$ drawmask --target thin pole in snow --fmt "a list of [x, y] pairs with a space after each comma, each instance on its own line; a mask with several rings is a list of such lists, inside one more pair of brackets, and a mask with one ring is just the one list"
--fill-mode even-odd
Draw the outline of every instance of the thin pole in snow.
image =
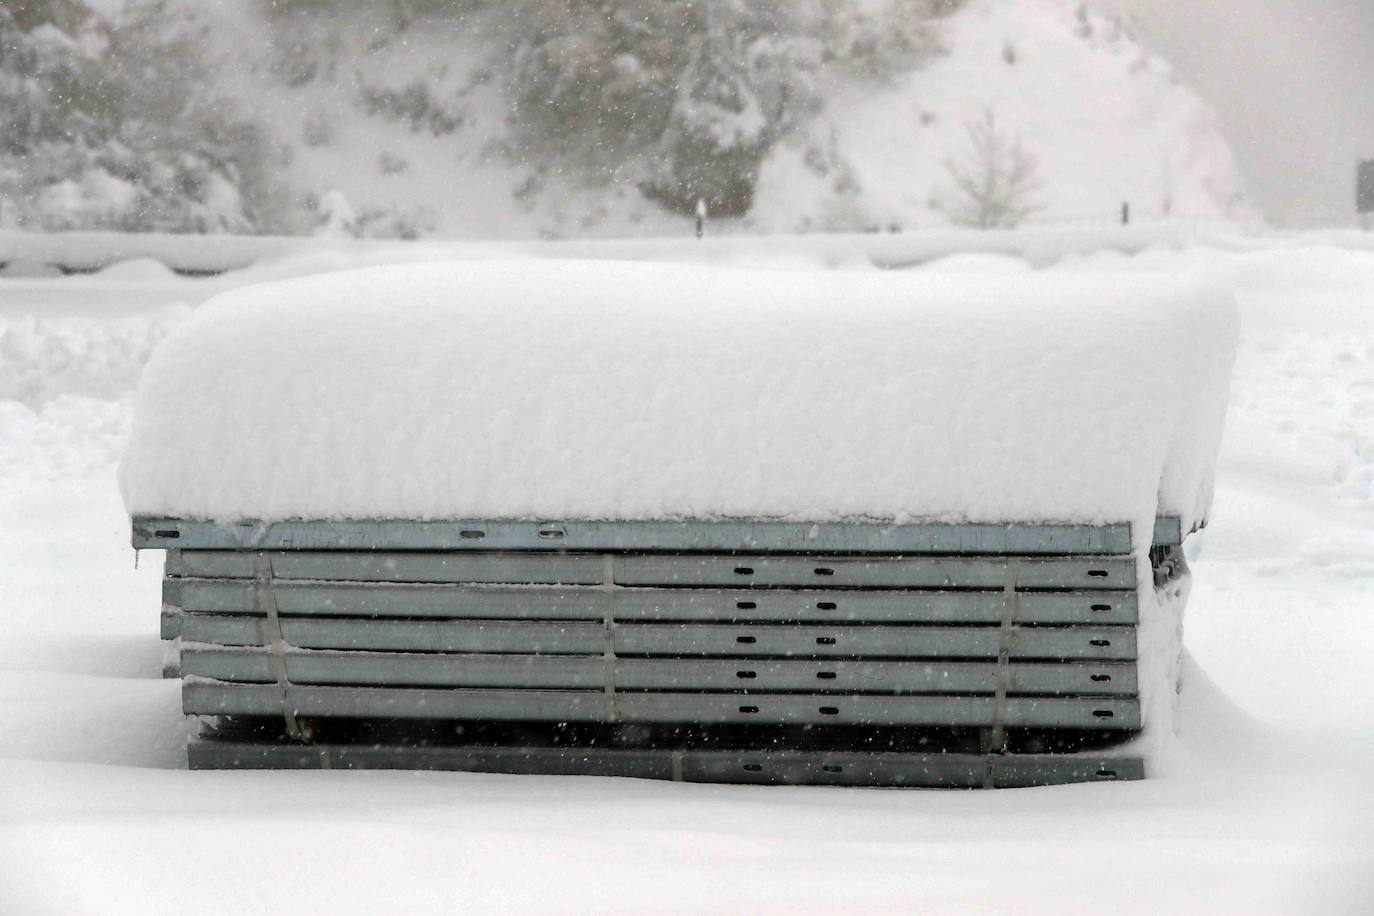
[[1121, 225], [1129, 225], [1130, 221], [1130, 206], [1129, 202], [1123, 202], [1121, 206]]
[[704, 197], [698, 197], [695, 208], [695, 215], [696, 219], [695, 230], [696, 237], [700, 239], [704, 237], [704, 228], [707, 215], [707, 206]]

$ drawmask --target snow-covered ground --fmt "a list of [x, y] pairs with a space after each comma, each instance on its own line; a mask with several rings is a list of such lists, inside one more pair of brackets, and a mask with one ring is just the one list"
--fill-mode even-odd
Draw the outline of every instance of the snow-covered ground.
[[[618, 780], [411, 773], [186, 773], [178, 682], [160, 679], [158, 556], [135, 565], [113, 469], [128, 429], [133, 387], [151, 347], [209, 293], [255, 279], [350, 266], [337, 252], [199, 281], [175, 277], [151, 261], [122, 264], [92, 277], [0, 280], [0, 908], [8, 912], [240, 912], [252, 909], [371, 911], [436, 910], [1088, 911], [1367, 912], [1374, 906], [1374, 361], [1374, 255], [1365, 236], [1335, 235], [1241, 240], [1071, 256], [1041, 270], [1193, 273], [1233, 290], [1242, 308], [1242, 333], [1211, 526], [1188, 541], [1195, 580], [1184, 625], [1187, 649], [1178, 749], [1151, 781], [984, 793], [695, 786]], [[1023, 272], [1032, 266], [1009, 255], [963, 254], [925, 264], [923, 271]]]

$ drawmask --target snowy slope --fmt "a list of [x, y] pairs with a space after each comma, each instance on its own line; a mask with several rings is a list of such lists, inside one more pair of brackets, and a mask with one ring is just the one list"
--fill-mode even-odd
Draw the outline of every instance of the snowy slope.
[[[973, 0], [936, 26], [947, 53], [890, 82], [832, 74], [822, 92], [823, 108], [813, 121], [777, 146], [763, 165], [754, 208], [746, 218], [717, 222], [712, 232], [845, 231], [948, 226], [954, 202], [947, 162], [969, 159], [968, 124], [990, 110], [1009, 140], [1017, 137], [1037, 165], [1034, 221], [1111, 223], [1128, 201], [1136, 218], [1248, 218], [1252, 212], [1225, 138], [1207, 106], [1114, 21], [1080, 11], [1078, 0]], [[415, 28], [382, 41], [384, 9], [360, 7], [342, 28], [316, 19], [297, 25], [300, 40], [322, 49], [318, 73], [300, 85], [286, 86], [275, 69], [271, 28], [251, 4], [217, 0], [179, 0], [200, 24], [209, 57], [218, 61], [225, 88], [292, 148], [288, 175], [306, 208], [335, 189], [377, 228], [463, 238], [516, 238], [684, 234], [691, 226], [640, 195], [636, 173], [619, 182], [590, 185], [583, 176], [516, 164], [506, 155], [508, 99], [483, 70], [485, 35], [479, 15], [468, 24]], [[435, 136], [426, 125], [366, 111], [360, 98], [404, 91], [418, 83], [457, 129]]]
[[946, 224], [955, 197], [947, 162], [966, 160], [970, 153], [968, 126], [990, 111], [1008, 139], [1018, 138], [1037, 166], [1033, 221], [1111, 221], [1125, 201], [1136, 218], [1248, 216], [1243, 185], [1219, 124], [1207, 106], [1189, 89], [1176, 81], [1169, 65], [1137, 44], [1116, 22], [1081, 12], [1083, 4], [1066, 0], [975, 0], [945, 23], [943, 34], [948, 53], [885, 89], [860, 84], [834, 86], [826, 111], [812, 131], [838, 149], [854, 193], [837, 192], [837, 169], [822, 177], [806, 165], [806, 150], [797, 143], [784, 147], [765, 165], [756, 222], [773, 230], [848, 223], [855, 226], [922, 226]]
[[[1126, 256], [1109, 252], [1072, 258], [1047, 272], [1199, 274], [1236, 294], [1243, 326], [1210, 526], [1187, 541], [1194, 578], [1183, 638], [1195, 661], [1184, 666], [1177, 747], [1152, 781], [982, 793], [723, 787], [593, 779], [399, 773], [188, 773], [180, 769], [184, 729], [177, 682], [161, 679], [157, 622], [160, 564], [149, 554], [135, 570], [113, 468], [132, 410], [130, 387], [151, 341], [185, 316], [165, 302], [197, 303], [224, 286], [262, 274], [185, 281], [136, 264], [100, 276], [0, 282], [0, 456], [0, 909], [17, 912], [357, 911], [773, 911], [1366, 913], [1373, 898], [1374, 690], [1368, 677], [1374, 598], [1374, 253], [1363, 236], [1241, 240]], [[959, 255], [925, 267], [923, 272], [1028, 272], [1029, 264], [1007, 256]], [[72, 374], [68, 355], [80, 352], [104, 373]], [[194, 870], [210, 861], [224, 870], [208, 885]]]

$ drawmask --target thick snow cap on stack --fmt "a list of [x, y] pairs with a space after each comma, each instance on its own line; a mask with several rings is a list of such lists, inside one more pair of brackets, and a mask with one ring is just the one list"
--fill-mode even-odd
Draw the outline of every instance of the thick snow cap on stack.
[[794, 272], [612, 262], [523, 261], [455, 262], [379, 267], [238, 289], [206, 303], [159, 347], [143, 377], [121, 482], [130, 513], [224, 520], [391, 518], [916, 520], [1130, 522], [1146, 533], [1155, 513], [1181, 515], [1185, 529], [1206, 518], [1237, 333], [1236, 307], [1225, 294], [1151, 274], [1019, 274], [976, 276], [929, 272]]

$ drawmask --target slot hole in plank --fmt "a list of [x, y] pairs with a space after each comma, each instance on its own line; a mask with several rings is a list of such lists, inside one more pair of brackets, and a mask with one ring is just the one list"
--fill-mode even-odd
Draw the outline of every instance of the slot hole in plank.
[[486, 533], [482, 530], [474, 529], [465, 529], [460, 531], [460, 537], [463, 539], [475, 540], [484, 538]]
[[822, 576], [833, 576], [835, 572], [834, 568], [824, 567], [818, 567], [814, 569], [815, 575]]
[[167, 539], [179, 539], [180, 533], [177, 529], [159, 529], [154, 531], [154, 536], [158, 538]]
[[753, 644], [757, 642], [757, 638], [753, 636], [737, 636], [735, 641], [739, 644]]
[[823, 715], [839, 715], [839, 708], [832, 706], [819, 707], [819, 713]]
[[1114, 712], [1111, 710], [1099, 709], [1093, 711], [1093, 717], [1101, 719], [1108, 719], [1114, 717]]
[[1111, 644], [1110, 640], [1104, 639], [1094, 639], [1089, 641], [1091, 646], [1098, 647], [1109, 647]]
[[763, 766], [759, 764], [750, 763], [742, 765], [744, 770], [750, 772], [760, 772], [763, 770]]
[[830, 601], [822, 601], [817, 603], [817, 608], [821, 610], [835, 610], [837, 606], [836, 602]]
[[824, 636], [816, 638], [816, 645], [836, 645], [837, 641], [836, 637], [829, 637]]
[[751, 714], [759, 712], [759, 706], [743, 705], [739, 707], [739, 713]]
[[734, 573], [740, 575], [752, 575], [755, 570], [751, 567], [740, 566], [733, 569]]
[[1099, 769], [1095, 775], [1100, 778], [1109, 779], [1114, 779], [1117, 775], [1116, 771], [1109, 769]]
[[737, 609], [746, 610], [756, 609], [758, 603], [751, 601], [738, 601], [736, 604]]
[[839, 773], [843, 772], [843, 767], [836, 765], [822, 765], [822, 771], [829, 773]]
[[1107, 577], [1109, 574], [1107, 570], [1097, 569], [1090, 569], [1087, 574], [1089, 577], [1102, 578]]
[[1096, 674], [1091, 676], [1091, 680], [1095, 682], [1103, 683], [1111, 681], [1111, 676], [1104, 674]]
[[837, 675], [836, 672], [830, 671], [819, 671], [816, 675], [817, 679], [830, 680], [836, 679]]
[[545, 539], [562, 539], [565, 535], [565, 531], [559, 528], [549, 527], [539, 528], [539, 537]]
[[755, 671], [745, 670], [741, 670], [736, 673], [737, 678], [744, 679], [753, 679], [757, 677], [757, 673]]
[[1098, 603], [1091, 605], [1091, 610], [1095, 612], [1105, 612], [1112, 610], [1112, 605]]

